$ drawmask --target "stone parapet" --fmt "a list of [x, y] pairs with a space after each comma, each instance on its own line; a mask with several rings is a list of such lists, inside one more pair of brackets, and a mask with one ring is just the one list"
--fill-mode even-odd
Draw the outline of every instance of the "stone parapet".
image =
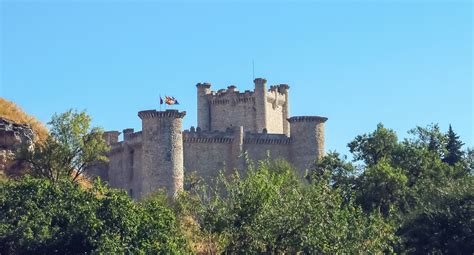
[[200, 131], [199, 128], [197, 132], [193, 127], [189, 130], [185, 130], [183, 133], [183, 141], [189, 143], [232, 143], [234, 139], [234, 130], [230, 129], [224, 132], [218, 131]]
[[245, 144], [274, 144], [278, 145], [283, 144], [289, 144], [291, 143], [291, 139], [285, 135], [283, 134], [275, 134], [255, 133], [246, 133], [244, 138], [243, 141]]
[[233, 138], [219, 137], [212, 138], [200, 137], [185, 137], [183, 140], [183, 142], [188, 143], [232, 143], [234, 139]]
[[120, 132], [118, 131], [106, 131], [105, 133], [104, 131], [103, 137], [107, 144], [110, 145], [117, 143], [118, 143], [119, 139]]
[[299, 122], [324, 122], [328, 120], [328, 118], [319, 116], [295, 116], [287, 119], [290, 123]]
[[289, 85], [285, 84], [282, 84], [278, 85], [274, 85], [270, 86], [269, 92], [276, 92], [280, 94], [281, 95], [286, 95], [284, 94], [288, 93], [289, 87], [290, 89]]
[[211, 86], [211, 84], [209, 83], [197, 83], [196, 86], [198, 88], [209, 89]]
[[138, 139], [141, 138], [142, 134], [142, 131], [137, 131], [139, 132], [135, 132], [129, 135], [129, 139], [132, 140]]
[[154, 118], [184, 118], [185, 114], [186, 116], [186, 111], [180, 112], [177, 110], [155, 111], [157, 110], [147, 110], [145, 111], [140, 111], [138, 114], [139, 117], [143, 120], [143, 119]]
[[213, 91], [209, 94], [207, 95], [207, 99], [210, 104], [220, 104], [241, 103], [246, 103], [253, 102], [254, 100], [254, 92], [247, 90], [244, 92], [238, 92], [235, 87], [236, 86], [230, 86], [228, 90], [222, 90], [217, 92], [217, 93]]

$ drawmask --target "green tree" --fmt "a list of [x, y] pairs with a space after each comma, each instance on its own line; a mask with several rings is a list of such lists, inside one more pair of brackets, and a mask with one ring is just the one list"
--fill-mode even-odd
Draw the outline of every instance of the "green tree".
[[311, 185], [301, 183], [289, 165], [270, 161], [261, 161], [255, 169], [250, 169], [244, 178], [237, 174], [229, 179], [222, 176], [219, 182], [221, 189], [213, 194], [210, 200], [201, 204], [201, 208], [195, 211], [199, 224], [207, 231], [220, 236], [222, 251], [229, 253], [295, 253], [302, 252], [307, 254], [320, 253], [347, 253], [370, 252], [376, 253], [390, 250], [391, 241], [395, 240], [394, 231], [391, 224], [387, 223], [381, 215], [375, 212], [367, 214], [351, 201], [346, 201], [339, 190], [332, 187], [327, 182], [316, 182]]
[[[380, 210], [387, 219], [392, 221], [399, 226], [397, 234], [402, 241], [396, 251], [402, 253], [441, 253], [470, 254], [474, 249], [474, 244], [472, 236], [473, 212], [472, 195], [472, 152], [468, 151], [465, 155], [461, 150], [462, 143], [452, 130], [446, 136], [440, 132], [437, 125], [432, 125], [425, 128], [418, 127], [408, 132], [415, 136], [399, 143], [374, 165], [372, 160], [373, 151], [364, 149], [371, 146], [363, 145], [369, 143], [369, 137], [373, 139], [370, 143], [375, 144], [384, 144], [379, 139], [384, 140], [384, 135], [378, 138], [374, 135], [365, 135], [366, 139], [357, 139], [352, 144], [356, 149], [354, 158], [363, 159], [366, 164], [362, 170], [362, 174], [355, 179], [356, 200], [367, 212]], [[455, 148], [451, 154], [457, 155], [458, 159], [450, 163], [443, 159], [449, 158], [449, 148]], [[449, 147], [448, 144], [457, 144]]]
[[393, 207], [398, 210], [403, 210], [406, 205], [405, 197], [407, 190], [406, 186], [408, 179], [401, 168], [394, 168], [386, 161], [379, 161], [377, 164], [367, 168], [360, 178], [360, 183], [358, 189], [357, 200], [365, 210], [371, 211], [375, 209], [379, 209], [383, 215], [389, 215], [392, 206]]
[[474, 178], [470, 176], [456, 180], [446, 180], [443, 185], [433, 185], [429, 183], [421, 185], [415, 189], [417, 202], [416, 206], [408, 213], [404, 216], [402, 225], [398, 231], [398, 235], [403, 239], [401, 251], [418, 254], [472, 254], [474, 250]]
[[99, 161], [107, 161], [106, 153], [109, 149], [103, 137], [103, 131], [99, 128], [95, 127], [91, 128], [91, 118], [84, 112], [79, 112], [70, 110], [61, 114], [55, 114], [49, 123], [50, 129], [50, 134], [46, 141], [42, 144], [37, 144], [33, 150], [24, 148], [19, 155], [19, 159], [24, 160], [30, 163], [33, 175], [50, 179], [55, 182], [64, 177], [70, 178], [74, 181], [90, 166]]
[[468, 148], [465, 155], [466, 168], [466, 172], [471, 175], [474, 174], [474, 149], [472, 148]]
[[446, 149], [447, 153], [443, 160], [445, 162], [452, 166], [461, 161], [463, 156], [463, 153], [461, 149], [464, 144], [462, 142], [459, 137], [453, 130], [451, 126], [452, 125], [449, 125], [449, 129], [447, 134], [447, 138]]
[[424, 147], [431, 151], [437, 153], [441, 157], [446, 154], [445, 147], [446, 142], [447, 138], [446, 135], [441, 132], [438, 124], [431, 124], [426, 127], [422, 127], [418, 126], [415, 128], [408, 131], [409, 134], [414, 135], [414, 139], [410, 141], [412, 144], [419, 145], [420, 147]]
[[365, 164], [369, 166], [377, 164], [380, 160], [385, 159], [390, 160], [393, 154], [396, 150], [398, 146], [398, 141], [396, 133], [392, 130], [384, 127], [383, 124], [379, 123], [376, 130], [372, 133], [368, 134], [359, 135], [352, 141], [348, 144], [351, 154], [352, 152], [355, 160], [362, 160]]
[[350, 162], [346, 162], [346, 157], [342, 157], [336, 152], [329, 152], [328, 154], [321, 158], [316, 161], [310, 168], [310, 170], [306, 178], [310, 183], [317, 183], [322, 182], [326, 183], [332, 187], [340, 190], [345, 198], [347, 200], [351, 198], [353, 194], [352, 194], [356, 185], [356, 181], [358, 177], [358, 173], [356, 167]]
[[25, 177], [19, 180], [10, 180], [0, 186], [0, 254], [62, 254], [103, 253], [108, 254], [125, 253], [129, 254], [146, 253], [156, 254], [163, 253], [170, 254], [183, 253], [187, 251], [186, 243], [179, 231], [173, 212], [162, 200], [152, 200], [141, 203], [137, 203], [130, 199], [124, 191], [112, 189], [98, 183], [91, 189], [86, 190], [78, 184], [65, 179], [61, 179], [54, 183], [50, 179]]

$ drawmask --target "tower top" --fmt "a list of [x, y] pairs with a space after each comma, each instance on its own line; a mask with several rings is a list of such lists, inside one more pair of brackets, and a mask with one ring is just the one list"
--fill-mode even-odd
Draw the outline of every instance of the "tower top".
[[287, 119], [290, 123], [299, 122], [324, 122], [328, 120], [328, 118], [319, 116], [295, 116]]
[[211, 84], [206, 82], [204, 83], [197, 83], [196, 86], [198, 88], [205, 88], [209, 89], [211, 86]]
[[185, 114], [186, 116], [186, 111], [180, 112], [177, 110], [169, 110], [171, 109], [164, 111], [148, 110], [139, 112], [138, 115], [141, 119], [158, 118], [168, 117], [169, 118], [184, 118]]
[[262, 78], [256, 78], [255, 80], [254, 78], [254, 83], [257, 84], [264, 84], [268, 81], [266, 79]]

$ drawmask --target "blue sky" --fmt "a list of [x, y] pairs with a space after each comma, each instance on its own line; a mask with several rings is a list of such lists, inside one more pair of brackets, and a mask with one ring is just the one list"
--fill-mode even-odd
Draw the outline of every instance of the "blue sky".
[[255, 76], [266, 78], [270, 84], [288, 83], [290, 87], [291, 115], [317, 115], [329, 117], [326, 128], [326, 149], [348, 153], [346, 146], [356, 135], [373, 131], [380, 121], [403, 137], [410, 128], [438, 122], [444, 131], [450, 123], [467, 145], [474, 146], [473, 121], [473, 4], [469, 1], [355, 1], [276, 2], [236, 1], [224, 4], [214, 1], [200, 2], [116, 1], [21, 1], [0, 0], [1, 49], [0, 54], [0, 96], [15, 102], [46, 123], [54, 112], [62, 112], [70, 108], [87, 109], [94, 119], [94, 124], [109, 130], [120, 130], [131, 127], [140, 130], [141, 126], [137, 111], [158, 108], [158, 94], [172, 95], [180, 99], [179, 109], [187, 111], [184, 128], [196, 125], [196, 82], [212, 82], [215, 90], [234, 84], [241, 90], [252, 89], [252, 61], [255, 61]]

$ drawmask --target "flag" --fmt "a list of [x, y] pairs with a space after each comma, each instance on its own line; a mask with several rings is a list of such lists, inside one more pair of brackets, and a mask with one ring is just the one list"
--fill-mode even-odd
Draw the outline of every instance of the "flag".
[[165, 96], [165, 103], [168, 105], [177, 105], [180, 103], [173, 97]]
[[164, 103], [162, 97], [160, 95], [160, 105], [162, 105]]
[[179, 105], [179, 103], [177, 99], [173, 97], [171, 98], [174, 100], [174, 104], [177, 105]]

